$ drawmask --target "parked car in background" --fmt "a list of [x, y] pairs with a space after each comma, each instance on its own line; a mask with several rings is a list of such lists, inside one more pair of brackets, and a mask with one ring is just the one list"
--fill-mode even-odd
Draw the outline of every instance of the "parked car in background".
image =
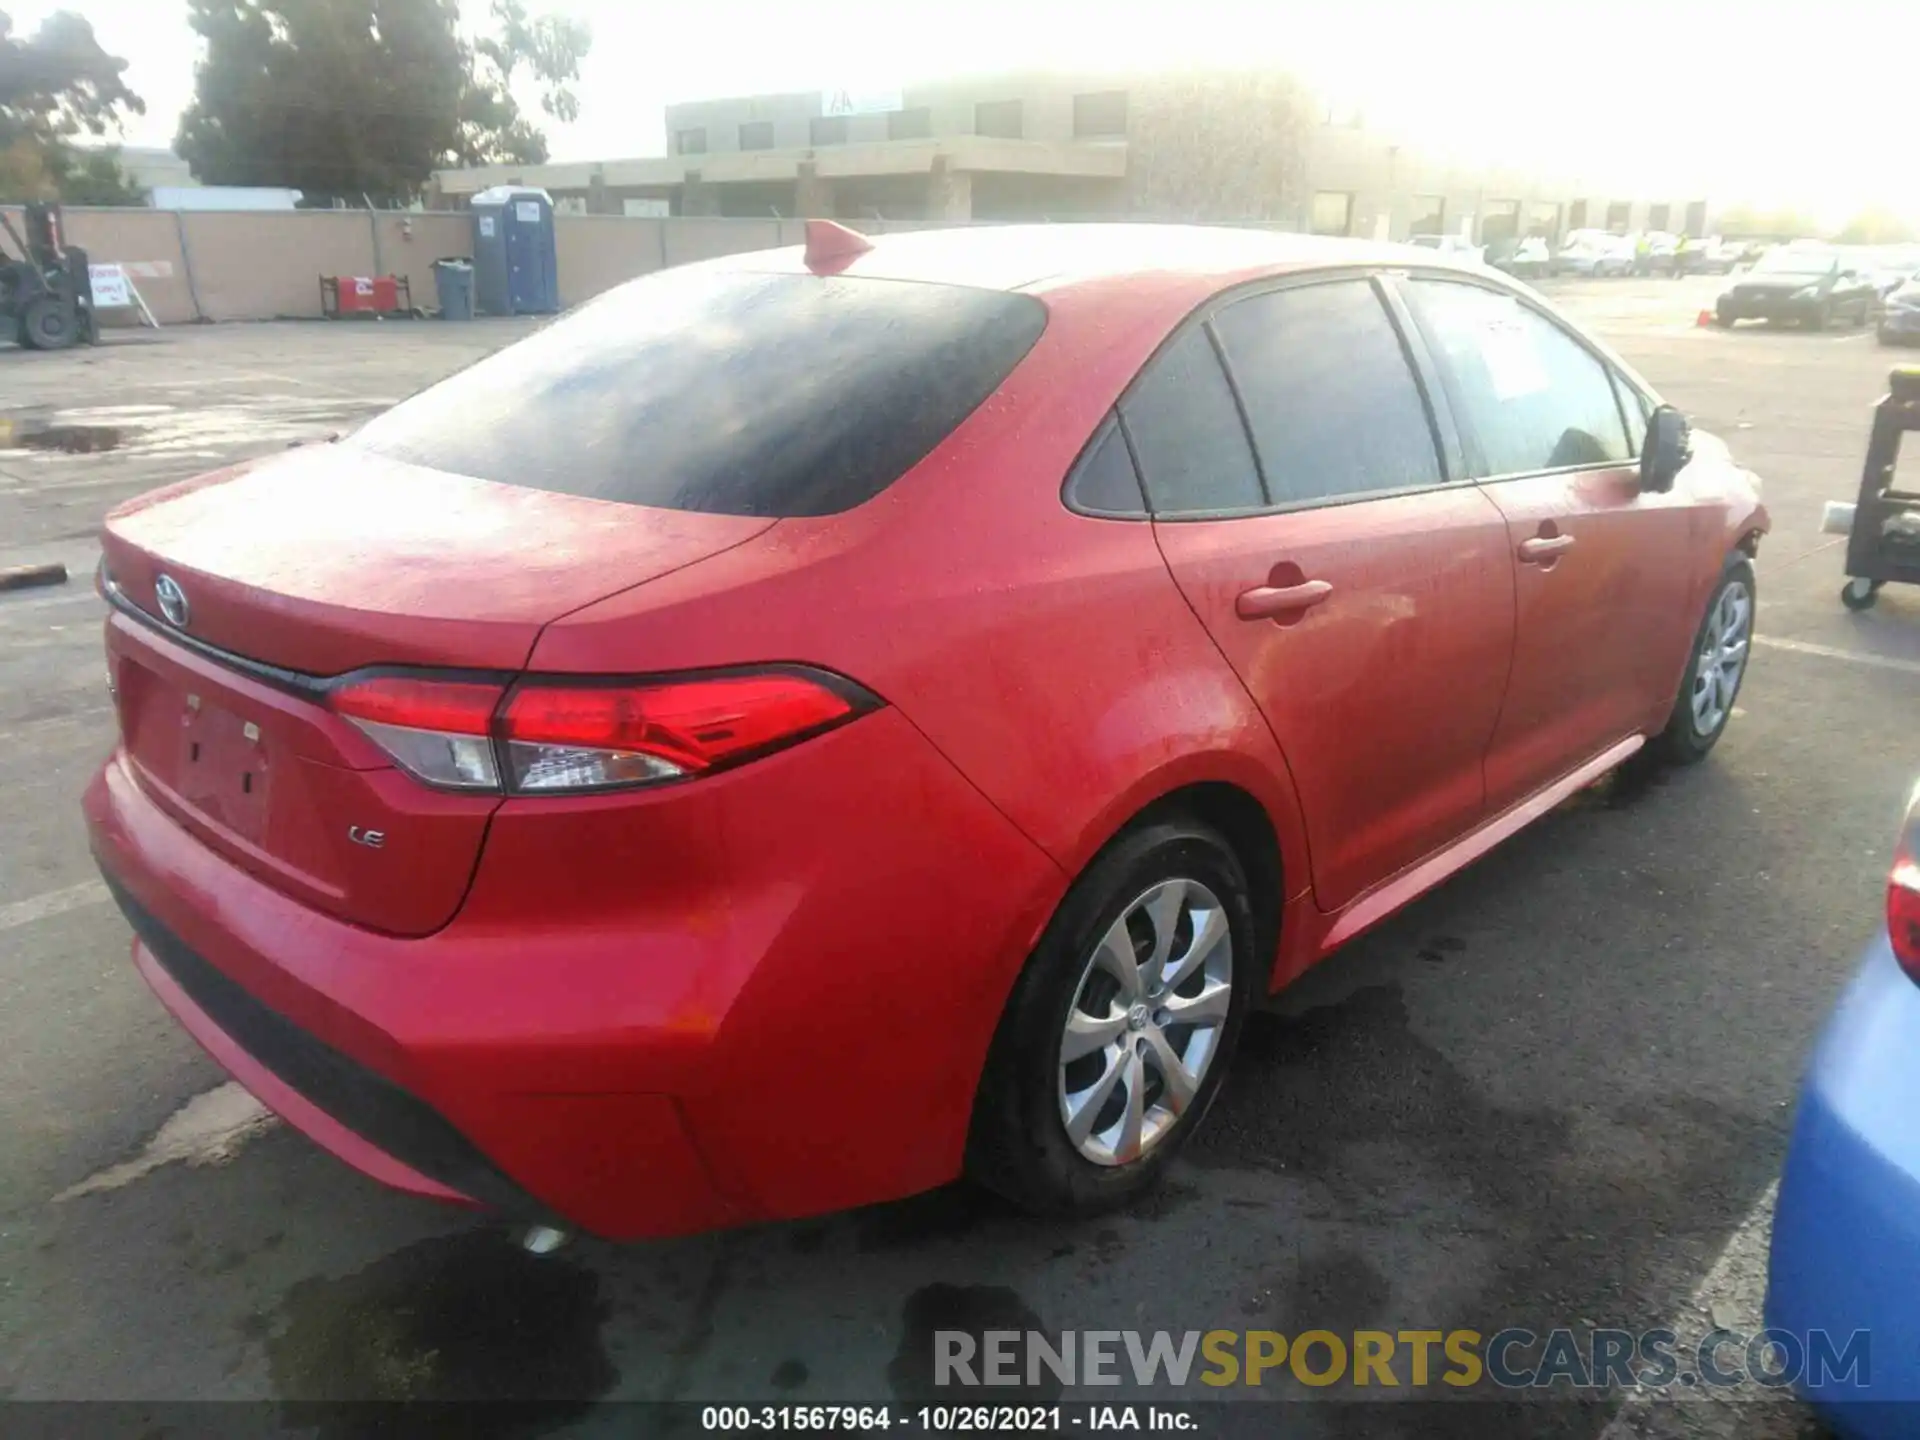
[[1547, 241], [1540, 237], [1531, 236], [1519, 239], [1492, 242], [1487, 246], [1486, 264], [1518, 278], [1538, 278], [1549, 274], [1551, 270], [1551, 254]]
[[1920, 343], [1920, 270], [1916, 270], [1883, 297], [1880, 305], [1876, 329], [1877, 338], [1883, 345]]
[[1731, 273], [1748, 260], [1748, 246], [1743, 241], [1730, 241], [1720, 237], [1711, 237], [1700, 244], [1698, 261], [1692, 266], [1697, 272], [1726, 275]]
[[1628, 275], [1633, 270], [1633, 246], [1627, 238], [1602, 231], [1577, 231], [1570, 233], [1566, 244], [1551, 258], [1551, 273], [1558, 275], [1577, 275], [1595, 278]]
[[1799, 1345], [1797, 1386], [1841, 1436], [1854, 1440], [1911, 1440], [1920, 1392], [1920, 1352], [1911, 1342], [1920, 1321], [1920, 1049], [1913, 1041], [1920, 1032], [1920, 789], [1915, 789], [1899, 834], [1886, 891], [1883, 922], [1827, 1023], [1804, 1080], [1774, 1213], [1764, 1321]]
[[1470, 238], [1459, 235], [1424, 233], [1411, 236], [1408, 243], [1418, 248], [1430, 250], [1453, 259], [1472, 264], [1486, 264], [1486, 247], [1475, 243]]
[[374, 418], [346, 439], [269, 457], [126, 503], [105, 520], [100, 578], [118, 741], [83, 797], [91, 849], [136, 934], [133, 961], [166, 1008], [241, 1082], [315, 1141], [392, 1186], [621, 1239], [838, 1210], [973, 1176], [1032, 1210], [1106, 1208], [1146, 1189], [1208, 1112], [1247, 1016], [1269, 993], [1629, 758], [1701, 761], [1735, 715], [1755, 612], [1754, 554], [1770, 523], [1754, 478], [1595, 339], [1509, 279], [1388, 246], [1196, 226], [1004, 226], [867, 238], [810, 220], [806, 245], [673, 268], [629, 282]]
[[1747, 319], [1761, 319], [1822, 329], [1839, 320], [1862, 325], [1869, 323], [1878, 297], [1871, 281], [1832, 248], [1795, 245], [1773, 249], [1725, 289], [1715, 304], [1715, 319], [1725, 328]]
[[1635, 237], [1636, 274], [1673, 274], [1679, 237], [1669, 232], [1651, 231]]

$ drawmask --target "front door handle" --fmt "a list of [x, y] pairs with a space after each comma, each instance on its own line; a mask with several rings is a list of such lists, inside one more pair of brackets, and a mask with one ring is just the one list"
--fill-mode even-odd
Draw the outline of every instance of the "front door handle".
[[1575, 537], [1566, 533], [1552, 536], [1539, 536], [1523, 541], [1518, 548], [1518, 556], [1521, 562], [1535, 564], [1552, 561], [1575, 544]]
[[1236, 599], [1236, 614], [1246, 620], [1271, 619], [1300, 612], [1320, 603], [1331, 595], [1333, 588], [1329, 582], [1322, 580], [1311, 580], [1288, 586], [1261, 586], [1242, 592]]

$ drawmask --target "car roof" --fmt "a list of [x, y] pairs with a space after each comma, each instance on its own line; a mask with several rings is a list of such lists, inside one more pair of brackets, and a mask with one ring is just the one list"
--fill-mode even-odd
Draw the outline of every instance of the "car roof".
[[[1355, 265], [1434, 264], [1434, 252], [1403, 245], [1275, 231], [1192, 225], [1050, 223], [1039, 225], [981, 225], [868, 236], [872, 249], [823, 268], [850, 276], [943, 283], [996, 290], [1049, 293], [1131, 276], [1159, 278], [1201, 295], [1260, 275]], [[803, 248], [729, 257], [741, 269], [807, 270]]]

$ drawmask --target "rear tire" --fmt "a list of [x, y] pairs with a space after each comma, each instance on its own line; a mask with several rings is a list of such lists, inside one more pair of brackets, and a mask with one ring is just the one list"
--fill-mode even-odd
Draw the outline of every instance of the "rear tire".
[[1696, 764], [1710, 752], [1729, 723], [1743, 681], [1751, 646], [1757, 594], [1753, 565], [1742, 552], [1730, 557], [1708, 601], [1692, 645], [1676, 699], [1664, 729], [1650, 740], [1645, 751], [1653, 761], [1674, 764]]
[[[967, 1158], [969, 1176], [1024, 1208], [1041, 1214], [1091, 1214], [1126, 1202], [1156, 1184], [1175, 1151], [1198, 1128], [1223, 1081], [1245, 1019], [1266, 978], [1255, 947], [1249, 888], [1242, 865], [1227, 842], [1211, 828], [1179, 816], [1130, 829], [1108, 845], [1071, 887], [1013, 988], [991, 1046], [975, 1102]], [[1171, 985], [1155, 988], [1161, 974], [1180, 977]], [[1179, 1015], [1218, 1018], [1182, 1024]], [[1169, 1078], [1169, 1063], [1179, 1066], [1178, 1084]], [[1066, 1059], [1069, 1036], [1080, 1055]]]

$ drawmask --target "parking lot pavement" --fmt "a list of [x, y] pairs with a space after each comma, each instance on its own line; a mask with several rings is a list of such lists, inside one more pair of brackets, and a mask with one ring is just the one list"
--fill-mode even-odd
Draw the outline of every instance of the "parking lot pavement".
[[[343, 1399], [514, 1395], [534, 1400], [502, 1434], [568, 1424], [590, 1397], [861, 1400], [922, 1395], [933, 1329], [1475, 1329], [1732, 1324], [1754, 1330], [1768, 1209], [1803, 1054], [1878, 913], [1892, 821], [1919, 760], [1912, 721], [1920, 691], [1920, 595], [1889, 589], [1870, 615], [1840, 610], [1839, 542], [1816, 533], [1821, 502], [1851, 496], [1888, 360], [1864, 335], [1694, 329], [1713, 281], [1560, 283], [1550, 292], [1765, 477], [1777, 529], [1762, 554], [1760, 638], [1734, 726], [1709, 763], [1644, 788], [1590, 791], [1331, 961], [1253, 1022], [1231, 1084], [1164, 1191], [1130, 1212], [1078, 1225], [1028, 1220], [962, 1188], [817, 1221], [624, 1249], [583, 1241], [547, 1260], [526, 1258], [480, 1220], [386, 1193], [255, 1114], [153, 1003], [125, 961], [127, 932], [93, 880], [75, 810], [85, 775], [110, 743], [87, 536], [108, 503], [163, 480], [340, 427], [508, 338], [503, 326], [264, 326], [170, 332], [61, 356], [0, 354], [0, 394], [36, 422], [123, 428], [110, 450], [0, 450], [0, 564], [67, 559], [74, 582], [0, 599], [0, 929], [0, 1396], [277, 1399], [299, 1424], [331, 1424]], [[1459, 1423], [1518, 1434], [1797, 1434], [1806, 1419], [1792, 1404], [1755, 1399], [1685, 1411], [1664, 1402], [1466, 1412]], [[1276, 1434], [1435, 1434], [1428, 1413], [1333, 1402], [1278, 1413]]]

